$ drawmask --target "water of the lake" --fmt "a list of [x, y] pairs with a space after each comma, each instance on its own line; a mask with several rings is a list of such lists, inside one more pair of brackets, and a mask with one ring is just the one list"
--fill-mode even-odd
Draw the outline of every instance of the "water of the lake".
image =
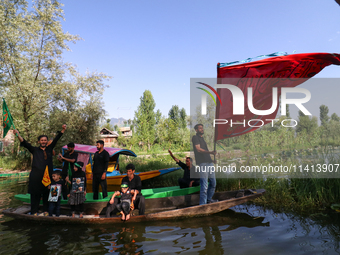
[[[179, 220], [132, 224], [79, 226], [35, 224], [27, 222], [19, 221], [0, 215], [0, 254], [137, 254], [239, 254], [255, 255], [262, 254], [339, 254], [340, 228], [340, 214], [333, 212], [306, 217], [275, 212], [271, 210], [265, 210], [259, 206], [248, 204], [233, 208], [212, 216]], [[0, 209], [19, 206], [21, 202], [15, 200], [14, 195], [20, 193], [26, 193], [27, 187], [26, 179], [20, 180], [9, 179], [0, 181]]]

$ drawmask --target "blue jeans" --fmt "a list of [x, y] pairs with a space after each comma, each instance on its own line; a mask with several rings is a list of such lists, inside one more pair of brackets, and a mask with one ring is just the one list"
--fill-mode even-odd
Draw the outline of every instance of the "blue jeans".
[[[200, 186], [201, 184], [200, 191], [200, 199], [199, 204], [202, 205], [208, 203], [206, 202], [210, 202], [214, 194], [216, 186], [215, 172], [211, 172], [208, 168], [209, 166], [213, 166], [215, 165], [211, 162], [212, 163], [204, 163], [200, 164]], [[209, 180], [209, 185], [208, 183]]]
[[56, 216], [59, 217], [60, 215], [60, 207], [61, 197], [59, 197], [57, 202], [49, 202], [49, 216], [53, 216], [52, 215], [55, 211]]

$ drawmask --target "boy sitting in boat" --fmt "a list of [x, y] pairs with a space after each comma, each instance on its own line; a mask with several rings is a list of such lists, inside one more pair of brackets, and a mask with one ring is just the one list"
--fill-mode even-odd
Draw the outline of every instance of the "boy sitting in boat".
[[137, 192], [134, 191], [136, 190], [130, 190], [128, 184], [129, 183], [123, 182], [121, 185], [121, 191], [116, 191], [112, 196], [110, 202], [111, 204], [114, 203], [114, 199], [115, 197], [120, 195], [121, 196], [120, 203], [116, 205], [117, 210], [122, 214], [122, 220], [128, 220], [130, 219], [130, 215], [131, 207], [133, 208], [133, 202], [136, 198]]

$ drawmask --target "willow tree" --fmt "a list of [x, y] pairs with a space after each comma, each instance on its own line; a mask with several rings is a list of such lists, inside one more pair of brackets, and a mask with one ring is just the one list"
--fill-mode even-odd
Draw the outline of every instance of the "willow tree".
[[64, 19], [62, 4], [55, 0], [36, 0], [29, 4], [24, 0], [2, 0], [0, 6], [0, 78], [2, 89], [2, 94], [6, 99], [12, 113], [16, 127], [22, 132], [26, 139], [35, 139], [38, 134], [45, 133], [51, 129], [55, 131], [61, 127], [50, 127], [57, 124], [49, 118], [62, 119], [75, 128], [75, 133], [89, 128], [87, 124], [91, 125], [91, 133], [99, 124], [98, 118], [104, 117], [102, 98], [105, 85], [103, 81], [109, 77], [102, 73], [89, 73], [82, 75], [77, 72], [74, 66], [63, 61], [62, 53], [69, 50], [68, 43], [74, 43], [81, 38], [77, 35], [72, 35], [63, 31], [61, 23]]

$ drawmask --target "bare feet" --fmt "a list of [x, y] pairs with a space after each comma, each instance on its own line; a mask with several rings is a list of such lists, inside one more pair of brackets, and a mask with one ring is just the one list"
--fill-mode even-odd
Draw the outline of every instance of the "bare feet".
[[130, 214], [129, 214], [127, 215], [126, 216], [126, 221], [130, 219]]
[[125, 215], [126, 214], [122, 213], [122, 219], [123, 221], [126, 220]]
[[72, 218], [76, 217], [75, 216], [74, 212], [72, 215]]

